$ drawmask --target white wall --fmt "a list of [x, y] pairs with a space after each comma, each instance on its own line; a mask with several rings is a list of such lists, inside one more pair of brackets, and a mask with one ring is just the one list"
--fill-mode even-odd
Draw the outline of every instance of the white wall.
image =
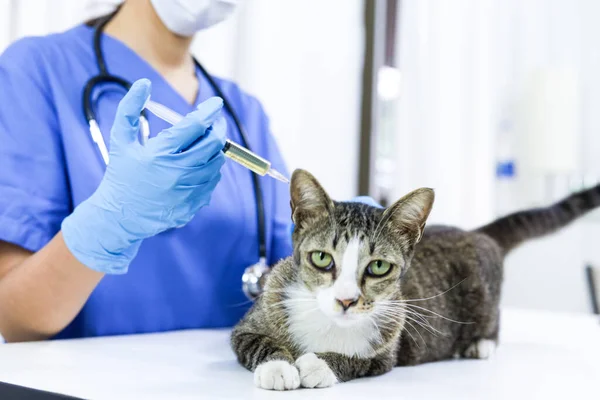
[[[436, 201], [431, 221], [471, 228], [482, 224], [498, 216], [495, 203], [499, 194], [494, 175], [496, 143], [502, 119], [507, 117], [514, 125], [514, 153], [517, 157], [517, 174], [512, 201], [504, 211], [550, 204], [570, 191], [567, 184], [548, 186], [550, 172], [564, 172], [557, 181], [565, 181], [569, 176], [588, 177], [587, 184], [594, 184], [600, 176], [600, 73], [600, 47], [596, 44], [600, 33], [600, 1], [589, 0], [405, 0], [401, 23], [401, 40], [399, 44], [400, 69], [403, 75], [402, 96], [398, 110], [399, 133], [397, 147], [400, 176], [396, 191], [398, 196], [418, 186], [433, 186], [436, 190]], [[503, 301], [506, 306], [585, 312], [591, 311], [584, 273], [587, 261], [600, 265], [600, 250], [596, 242], [600, 232], [599, 212], [580, 221], [559, 234], [529, 243], [513, 252], [507, 259]], [[578, 84], [558, 92], [564, 81], [548, 80], [543, 89], [549, 91], [541, 101], [565, 101], [556, 112], [543, 117], [549, 124], [563, 124], [565, 130], [552, 135], [542, 123], [532, 127], [524, 123], [534, 108], [526, 93], [533, 77], [541, 71], [545, 74], [565, 70]], [[574, 116], [565, 110], [572, 106], [577, 110]], [[567, 101], [566, 92], [572, 93], [572, 104]], [[564, 143], [556, 151], [551, 144]], [[570, 157], [567, 153], [569, 147], [574, 149]]]
[[70, 27], [82, 20], [86, 14], [86, 9], [93, 0], [82, 1], [72, 0], [0, 0], [0, 50], [4, 49], [11, 41], [24, 36], [37, 35], [43, 35], [52, 32], [57, 32]]
[[[510, 1], [513, 29], [517, 30], [512, 45], [513, 71], [515, 94], [525, 104], [529, 96], [525, 94], [535, 77], [560, 74], [576, 82], [571, 91], [575, 94], [572, 105], [576, 108], [576, 115], [571, 127], [556, 135], [542, 125], [532, 132], [528, 130], [525, 121], [534, 108], [525, 106], [521, 111], [525, 114], [518, 120], [519, 137], [516, 144], [521, 163], [521, 172], [518, 178], [518, 203], [523, 207], [531, 207], [551, 203], [566, 195], [570, 188], [562, 182], [571, 177], [584, 177], [590, 175], [593, 179], [587, 179], [587, 185], [593, 185], [600, 175], [598, 127], [600, 120], [597, 110], [600, 106], [599, 87], [600, 54], [596, 44], [600, 29], [597, 22], [600, 17], [600, 4], [593, 0], [531, 0], [526, 2]], [[504, 302], [507, 306], [524, 305], [529, 307], [567, 311], [590, 312], [591, 306], [584, 271], [585, 265], [590, 262], [600, 266], [600, 250], [594, 240], [600, 233], [600, 221], [595, 213], [553, 236], [529, 243], [516, 251], [508, 258]], [[565, 91], [557, 91], [564, 82], [554, 80], [546, 84], [545, 102], [569, 99]], [[545, 115], [544, 119], [551, 124], [558, 125], [573, 118], [567, 111], [571, 104], [566, 101], [562, 115]], [[549, 187], [551, 175], [555, 170], [559, 173], [554, 184]], [[558, 142], [562, 147], [555, 151], [550, 147]], [[556, 162], [544, 160], [546, 154]]]

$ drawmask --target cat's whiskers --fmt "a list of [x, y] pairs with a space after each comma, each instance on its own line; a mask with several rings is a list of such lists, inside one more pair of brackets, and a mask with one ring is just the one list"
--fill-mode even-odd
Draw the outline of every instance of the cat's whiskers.
[[289, 316], [289, 310], [286, 306], [282, 305], [281, 306], [265, 308], [266, 311], [270, 313], [270, 315], [278, 320], [284, 320], [288, 318]]
[[376, 322], [372, 316], [373, 315], [370, 315], [366, 318], [370, 321], [373, 326], [378, 338], [377, 337], [377, 342], [380, 343], [384, 342], [383, 341], [383, 338], [380, 331], [379, 327]]
[[[438, 334], [445, 336], [444, 334], [436, 330], [433, 327], [427, 326], [411, 317], [405, 316], [403, 316], [405, 322], [410, 324], [410, 321], [414, 322], [420, 326], [431, 334], [435, 336], [438, 336]], [[393, 316], [385, 316], [382, 318], [384, 321], [393, 322], [397, 321], [400, 316], [395, 315]], [[421, 336], [418, 330], [411, 324], [411, 325], [417, 332]]]
[[420, 348], [420, 346], [419, 344], [411, 333], [408, 329], [408, 326], [412, 327], [412, 328], [421, 338], [426, 347], [427, 348], [428, 348], [427, 344], [418, 330], [412, 325], [410, 321], [405, 321], [408, 325], [405, 330], [406, 332], [411, 338], [417, 347]]
[[314, 302], [316, 300], [312, 299], [288, 298], [286, 298], [279, 301], [272, 303], [265, 304], [265, 307], [268, 308], [273, 307], [277, 307], [281, 305], [288, 305], [302, 303]]
[[406, 310], [402, 310], [402, 312], [405, 317], [418, 324], [429, 332], [433, 334], [438, 334], [443, 336], [447, 336], [447, 333], [441, 331], [433, 326], [429, 320], [424, 319], [422, 315], [417, 313], [411, 313]]
[[[265, 297], [265, 295], [276, 294], [288, 293], [288, 291], [284, 290], [265, 290], [258, 296], [261, 297]], [[245, 301], [228, 305], [228, 307], [240, 307], [254, 302], [256, 300], [247, 300]], [[292, 300], [301, 300], [312, 301], [313, 299], [307, 297], [305, 298], [295, 298]], [[282, 302], [276, 302], [278, 303], [270, 304], [266, 304], [266, 307], [277, 305]]]
[[393, 318], [399, 318], [403, 317], [409, 320], [414, 322], [430, 333], [434, 335], [438, 334], [443, 336], [447, 336], [447, 334], [442, 332], [437, 329], [433, 327], [429, 321], [425, 322], [418, 320], [416, 316], [406, 311], [411, 311], [398, 307], [392, 308], [388, 308], [382, 307], [381, 310], [383, 314], [389, 316]]
[[[458, 321], [433, 311], [427, 308], [420, 306], [408, 303], [403, 300], [387, 300], [379, 302], [381, 306], [394, 306], [408, 310], [418, 314], [424, 317], [431, 317], [429, 318], [437, 317], [441, 318], [450, 322], [461, 324], [471, 324], [475, 322]], [[431, 313], [433, 315], [426, 315], [418, 312], [417, 310], [420, 310]]]
[[390, 315], [383, 313], [376, 315], [382, 319], [384, 323], [396, 324], [401, 322], [400, 321], [396, 315]]
[[423, 315], [418, 313], [408, 311], [410, 310], [402, 310], [402, 311], [405, 315], [409, 315], [413, 318], [430, 327], [433, 328], [433, 326], [430, 321], [426, 319]]
[[300, 313], [295, 315], [295, 317], [299, 317], [297, 318], [302, 319], [308, 314], [310, 314], [315, 312], [319, 310], [319, 307], [317, 306], [311, 309], [307, 310], [306, 310]]
[[269, 289], [265, 288], [262, 293], [262, 294], [269, 293], [286, 293], [289, 291], [285, 289]]
[[430, 321], [425, 318], [425, 316], [417, 312], [412, 311], [404, 308], [399, 308], [399, 314], [406, 317], [410, 317], [412, 321], [419, 324], [420, 326], [427, 327], [436, 332], [442, 335], [445, 334], [433, 327]]
[[[435, 312], [431, 310], [424, 307], [414, 305], [410, 304], [404, 304], [405, 307], [412, 307], [432, 314], [434, 315], [428, 315], [420, 314], [422, 315], [433, 318], [434, 316], [437, 317], [441, 318], [450, 322], [461, 324], [472, 324], [475, 322], [471, 321], [467, 322], [463, 321], [458, 321]], [[417, 311], [415, 310], [413, 309], [413, 311]]]
[[[399, 322], [403, 317], [406, 323], [407, 316], [402, 314], [397, 313], [395, 310], [382, 310], [383, 312], [378, 313], [378, 317], [385, 323], [401, 323]], [[423, 324], [411, 318], [411, 320], [412, 320], [417, 323], [421, 326], [423, 326]]]
[[413, 315], [418, 318], [423, 322], [425, 323], [429, 323], [429, 322], [426, 318], [427, 316], [420, 313], [415, 310], [413, 310], [406, 308], [404, 304], [387, 304], [384, 302], [380, 302], [379, 301], [378, 306], [384, 309], [394, 312], [400, 311], [409, 314]]
[[319, 310], [318, 304], [312, 308], [305, 310], [298, 314], [291, 315], [290, 310], [296, 304], [304, 304], [314, 302], [314, 300], [310, 299], [285, 299], [278, 302], [268, 305], [267, 308], [272, 315], [284, 320], [288, 319], [288, 320], [292, 317], [302, 319], [307, 314], [309, 314]]
[[434, 328], [431, 322], [425, 317], [428, 317], [418, 312], [402, 308], [402, 312], [407, 315], [409, 315], [414, 318], [426, 325], [434, 329]]
[[408, 320], [414, 322], [428, 332], [434, 336], [436, 336], [440, 335], [444, 337], [448, 335], [447, 334], [440, 331], [433, 327], [429, 324], [425, 324], [408, 315], [403, 316]]
[[387, 305], [387, 307], [391, 310], [395, 310], [396, 308], [408, 314], [409, 314], [413, 315], [425, 323], [430, 323], [426, 318], [427, 316], [420, 313], [415, 310], [407, 309], [409, 308], [404, 307], [404, 305], [396, 305], [390, 306], [392, 305]]
[[382, 315], [373, 315], [375, 316], [370, 316], [368, 317], [369, 319], [372, 323], [374, 327], [374, 331], [375, 331], [378, 337], [378, 341], [379, 343], [383, 343], [384, 342], [380, 327], [378, 326], [376, 320], [375, 322], [375, 318], [378, 318], [382, 323], [387, 324], [398, 324], [400, 321], [397, 319], [390, 316]]
[[232, 308], [241, 307], [246, 305], [250, 303], [253, 303], [253, 300], [248, 300], [241, 302], [227, 305], [225, 306]]
[[307, 298], [289, 297], [284, 299], [280, 301], [284, 303], [286, 302], [289, 303], [314, 302], [317, 300], [313, 298]]
[[464, 278], [459, 282], [443, 292], [433, 296], [424, 298], [416, 299], [407, 299], [401, 300], [404, 302], [416, 302], [430, 300], [441, 296], [448, 293], [449, 292], [465, 281], [468, 278]]

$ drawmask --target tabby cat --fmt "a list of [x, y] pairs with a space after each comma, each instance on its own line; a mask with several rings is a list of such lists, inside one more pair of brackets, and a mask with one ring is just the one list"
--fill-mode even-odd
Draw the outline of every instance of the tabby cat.
[[232, 332], [231, 343], [240, 363], [254, 373], [254, 382], [259, 388], [279, 390], [324, 387], [361, 377], [381, 375], [396, 366], [412, 365], [452, 358], [487, 358], [496, 347], [499, 328], [499, 306], [504, 256], [525, 240], [552, 233], [600, 204], [600, 186], [574, 194], [550, 207], [519, 212], [499, 219], [473, 232], [442, 226], [424, 227], [434, 200], [434, 190], [423, 188], [413, 191], [386, 209], [363, 204], [332, 201], [316, 179], [306, 171], [296, 169], [291, 180], [292, 218], [295, 224], [293, 255], [275, 265], [265, 281], [265, 291]]

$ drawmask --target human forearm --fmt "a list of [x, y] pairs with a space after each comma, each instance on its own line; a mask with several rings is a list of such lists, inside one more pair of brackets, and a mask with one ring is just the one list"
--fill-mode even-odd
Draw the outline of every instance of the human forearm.
[[53, 336], [69, 324], [81, 309], [96, 286], [105, 275], [82, 265], [71, 253], [66, 246], [61, 233], [58, 233], [46, 246], [36, 253], [30, 255], [17, 265], [11, 268], [0, 281], [0, 331], [7, 342], [41, 340]]
[[151, 139], [143, 146], [139, 142], [140, 115], [150, 94], [150, 83], [144, 79], [135, 83], [120, 103], [111, 131], [110, 162], [95, 192], [75, 208], [73, 212], [62, 221], [61, 232], [41, 250], [14, 264], [14, 253], [4, 267], [0, 264], [0, 331], [7, 341], [17, 341], [43, 339], [58, 333], [76, 316], [104, 274], [126, 274], [143, 240], [166, 230], [183, 226], [191, 220], [199, 209], [209, 203], [212, 192], [220, 179], [220, 170], [225, 160], [222, 150], [225, 143], [227, 124], [222, 112], [223, 100], [218, 98], [209, 98], [180, 122]]

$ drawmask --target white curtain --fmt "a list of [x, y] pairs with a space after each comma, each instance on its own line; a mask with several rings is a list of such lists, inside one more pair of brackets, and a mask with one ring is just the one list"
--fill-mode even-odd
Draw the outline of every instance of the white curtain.
[[433, 187], [436, 192], [436, 202], [431, 217], [431, 222], [440, 222], [462, 226], [472, 226], [491, 217], [492, 207], [493, 148], [492, 102], [491, 90], [493, 69], [490, 45], [494, 11], [490, 0], [417, 0], [404, 0], [402, 4], [398, 50], [402, 84], [401, 96], [398, 106], [399, 131], [396, 140], [397, 156], [397, 183], [394, 199], [420, 186]]
[[307, 169], [317, 177], [335, 199], [349, 199], [357, 194], [358, 152], [364, 39], [363, 16], [364, 5], [362, 0], [247, 0], [242, 3], [235, 17], [220, 26], [197, 35], [194, 51], [202, 62], [214, 73], [232, 78], [246, 90], [255, 95], [261, 100], [270, 118], [273, 131], [290, 169], [299, 168]]
[[600, 106], [600, 52], [596, 43], [600, 30], [600, 2], [590, 0], [404, 0], [400, 24], [399, 63], [402, 74], [402, 89], [397, 115], [400, 128], [396, 142], [398, 157], [398, 173], [397, 196], [417, 187], [427, 185], [436, 188], [438, 200], [432, 216], [433, 220], [472, 228], [496, 216], [499, 187], [495, 179], [495, 163], [498, 155], [500, 132], [511, 129], [510, 151], [516, 162], [514, 197], [507, 210], [546, 204], [576, 188], [595, 183], [600, 175], [600, 135], [600, 116], [596, 111]]
[[[270, 118], [272, 129], [290, 169], [303, 168], [313, 173], [336, 199], [348, 199], [357, 194], [358, 150], [363, 47], [363, 0], [244, 0], [232, 19], [197, 35], [192, 51], [213, 74], [233, 79], [262, 102]], [[0, 51], [17, 38], [28, 35], [40, 35], [64, 30], [90, 17], [108, 12], [119, 0], [0, 0]]]

